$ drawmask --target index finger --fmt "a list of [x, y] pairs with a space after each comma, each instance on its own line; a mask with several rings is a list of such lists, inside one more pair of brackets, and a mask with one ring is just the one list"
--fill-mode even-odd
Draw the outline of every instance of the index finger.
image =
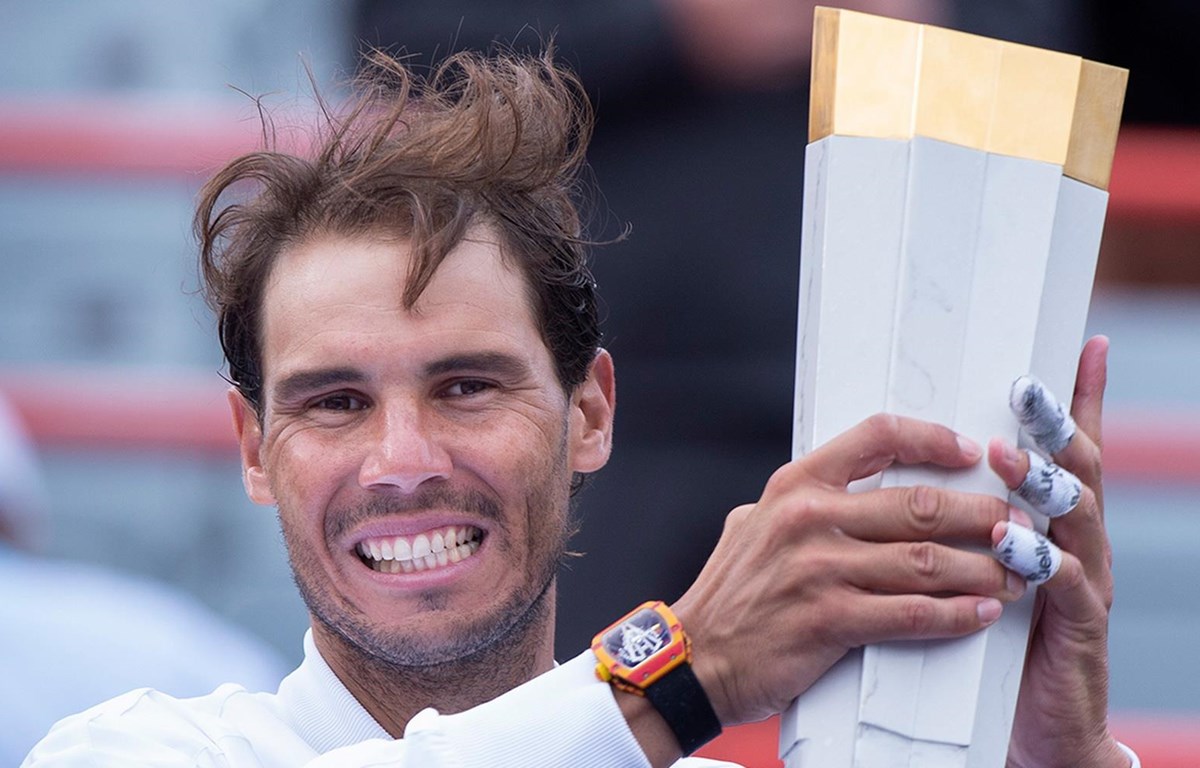
[[915, 464], [928, 463], [950, 468], [963, 468], [975, 464], [982, 455], [982, 449], [977, 443], [941, 425], [897, 415], [881, 413], [870, 417], [830, 441], [800, 461], [805, 472], [818, 481], [835, 488], [844, 488], [848, 483], [874, 474], [894, 464]]

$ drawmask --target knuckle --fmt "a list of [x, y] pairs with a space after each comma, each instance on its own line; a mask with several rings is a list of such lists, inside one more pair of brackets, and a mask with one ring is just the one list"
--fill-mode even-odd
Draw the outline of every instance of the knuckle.
[[794, 484], [794, 475], [801, 473], [800, 462], [791, 462], [780, 467], [772, 473], [764, 487], [763, 497], [768, 498], [783, 493]]
[[937, 546], [930, 542], [914, 542], [909, 544], [907, 553], [909, 564], [913, 572], [927, 582], [936, 582], [943, 572], [944, 565]]
[[915, 597], [904, 602], [903, 615], [904, 627], [915, 636], [930, 634], [936, 626], [937, 613], [932, 601]]
[[847, 572], [852, 572], [853, 564], [847, 562], [846, 558], [835, 548], [827, 546], [809, 548], [803, 555], [803, 562], [794, 569], [803, 573], [806, 581], [811, 587], [821, 587], [824, 591], [847, 580]]
[[755, 509], [754, 505], [744, 504], [734, 508], [726, 517], [725, 524], [725, 531], [738, 528], [744, 525]]
[[827, 514], [827, 504], [819, 494], [811, 493], [792, 500], [780, 510], [781, 522], [785, 528], [790, 530], [803, 531], [822, 524]]
[[1060, 585], [1068, 590], [1075, 591], [1087, 587], [1087, 575], [1083, 566], [1079, 559], [1071, 555], [1064, 553], [1057, 577]]
[[895, 442], [900, 432], [900, 420], [896, 415], [887, 413], [876, 413], [866, 419], [863, 423], [873, 438], [877, 441], [891, 444]]
[[931, 536], [939, 530], [942, 519], [942, 496], [936, 489], [926, 486], [913, 486], [904, 493], [906, 510], [912, 529], [920, 535]]
[[845, 593], [826, 590], [827, 597], [813, 605], [814, 619], [811, 630], [811, 635], [818, 646], [828, 648], [836, 648], [841, 652], [864, 644], [861, 612], [855, 609], [854, 597]]
[[1063, 514], [1071, 526], [1081, 531], [1087, 531], [1090, 536], [1098, 536], [1107, 540], [1102, 501], [1100, 497], [1092, 487], [1086, 484], [1080, 484], [1073, 505], [1065, 507]]
[[830, 605], [825, 600], [809, 607], [810, 615], [813, 619], [810, 630], [813, 640], [818, 646], [829, 647], [847, 647], [848, 640], [844, 633], [844, 628], [842, 618], [835, 606]]
[[816, 479], [811, 469], [811, 463], [816, 460], [811, 455], [793, 460], [777, 468], [770, 476], [765, 484], [762, 496], [766, 498], [784, 495], [795, 492], [798, 488], [815, 487], [820, 487], [821, 483]]

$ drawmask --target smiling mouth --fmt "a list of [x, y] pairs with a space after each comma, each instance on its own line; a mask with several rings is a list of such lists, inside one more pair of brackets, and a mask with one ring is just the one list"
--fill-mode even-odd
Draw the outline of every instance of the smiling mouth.
[[384, 573], [409, 573], [434, 569], [460, 562], [474, 555], [483, 539], [483, 531], [473, 526], [450, 526], [443, 529], [436, 529], [412, 536], [398, 536], [376, 537], [364, 540], [357, 545], [356, 551], [361, 561], [373, 570]]

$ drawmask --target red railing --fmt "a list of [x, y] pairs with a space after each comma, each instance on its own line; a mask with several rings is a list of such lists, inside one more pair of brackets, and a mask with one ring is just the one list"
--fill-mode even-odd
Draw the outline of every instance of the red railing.
[[1122, 129], [1114, 160], [1110, 189], [1109, 215], [1115, 219], [1134, 219], [1165, 224], [1200, 223], [1200, 129], [1134, 126]]

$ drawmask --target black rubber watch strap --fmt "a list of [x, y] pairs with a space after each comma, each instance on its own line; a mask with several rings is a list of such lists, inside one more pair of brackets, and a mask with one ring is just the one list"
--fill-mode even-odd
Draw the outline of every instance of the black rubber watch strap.
[[720, 734], [722, 727], [702, 686], [692, 670], [690, 664], [683, 663], [645, 689], [645, 695], [664, 719], [676, 737], [686, 757]]

